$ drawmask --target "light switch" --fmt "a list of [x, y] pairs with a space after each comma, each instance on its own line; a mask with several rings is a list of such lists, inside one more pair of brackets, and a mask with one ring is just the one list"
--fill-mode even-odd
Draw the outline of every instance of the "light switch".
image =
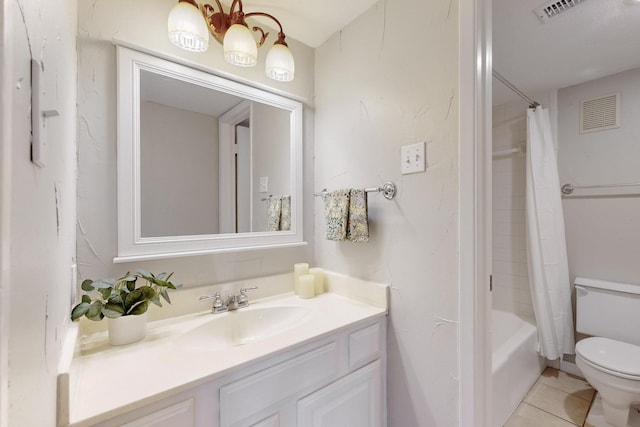
[[72, 306], [76, 303], [77, 291], [77, 264], [75, 263], [71, 265], [71, 300], [70, 302]]
[[268, 188], [268, 176], [264, 176], [266, 177], [260, 177], [260, 190], [258, 190], [262, 193], [265, 193], [269, 191]]
[[420, 172], [424, 172], [426, 163], [425, 154], [425, 142], [421, 142], [416, 144], [401, 146], [401, 174], [408, 174]]
[[33, 163], [40, 167], [45, 167], [47, 162], [47, 156], [46, 121], [45, 119], [58, 116], [59, 114], [57, 110], [44, 110], [43, 107], [44, 94], [43, 96], [44, 84], [44, 79], [41, 64], [36, 60], [31, 60], [31, 70], [32, 74], [31, 79], [32, 88], [31, 93], [32, 98], [31, 103], [32, 146], [31, 149], [31, 159]]

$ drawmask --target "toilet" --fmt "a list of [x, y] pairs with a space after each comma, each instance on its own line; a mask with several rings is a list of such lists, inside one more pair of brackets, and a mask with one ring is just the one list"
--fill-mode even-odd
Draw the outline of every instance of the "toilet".
[[631, 405], [640, 403], [640, 285], [634, 285], [582, 278], [575, 279], [576, 298], [576, 332], [592, 336], [576, 343], [576, 363], [587, 381], [599, 392], [602, 399], [605, 420], [614, 427], [627, 427]]

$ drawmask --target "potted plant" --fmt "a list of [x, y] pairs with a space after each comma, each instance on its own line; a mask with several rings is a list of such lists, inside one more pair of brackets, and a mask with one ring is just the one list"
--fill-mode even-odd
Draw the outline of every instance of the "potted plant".
[[108, 319], [109, 343], [113, 345], [120, 345], [127, 344], [141, 340], [146, 334], [146, 314], [150, 303], [162, 307], [161, 297], [168, 303], [171, 303], [168, 293], [168, 289], [176, 289], [182, 285], [175, 286], [170, 280], [173, 273], [168, 274], [162, 273], [157, 275], [139, 269], [134, 273], [128, 273], [118, 279], [83, 280], [80, 288], [85, 292], [80, 303], [73, 307], [71, 314], [71, 318], [74, 322], [83, 316], [93, 321], [99, 321], [106, 317]]

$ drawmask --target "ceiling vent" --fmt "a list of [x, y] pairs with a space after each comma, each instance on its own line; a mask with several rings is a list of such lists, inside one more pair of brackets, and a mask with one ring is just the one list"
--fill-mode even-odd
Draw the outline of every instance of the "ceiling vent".
[[609, 95], [582, 101], [580, 111], [580, 133], [586, 133], [606, 130], [620, 127], [620, 119], [619, 115], [620, 105], [620, 93]]
[[586, 1], [587, 0], [560, 0], [558, 1], [551, 1], [544, 4], [534, 9], [534, 12], [543, 23], [547, 23], [551, 19], [556, 17], [562, 13], [565, 12]]

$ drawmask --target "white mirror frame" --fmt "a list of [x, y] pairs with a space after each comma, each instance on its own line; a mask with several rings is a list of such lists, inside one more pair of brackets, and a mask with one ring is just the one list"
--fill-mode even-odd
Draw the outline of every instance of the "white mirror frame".
[[[113, 261], [118, 262], [200, 255], [212, 253], [304, 245], [303, 239], [302, 148], [302, 104], [297, 101], [236, 82], [205, 72], [121, 46], [117, 46], [117, 149], [118, 255]], [[290, 161], [292, 176], [292, 207], [291, 230], [285, 231], [154, 237], [142, 237], [141, 229], [140, 142], [140, 73], [143, 69], [152, 72], [290, 111], [291, 115], [291, 139]]]

